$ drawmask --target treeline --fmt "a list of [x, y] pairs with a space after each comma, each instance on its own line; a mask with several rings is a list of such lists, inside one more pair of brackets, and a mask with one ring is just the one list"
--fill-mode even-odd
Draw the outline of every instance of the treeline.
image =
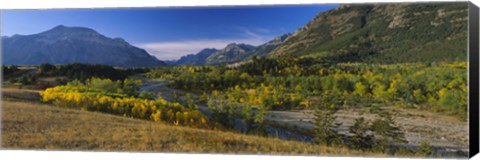
[[77, 80], [70, 82], [64, 86], [59, 86], [46, 89], [43, 93], [41, 91], [42, 101], [49, 102], [61, 107], [68, 107], [91, 111], [95, 111], [135, 118], [150, 120], [157, 122], [161, 121], [172, 124], [179, 125], [183, 125], [201, 127], [207, 127], [208, 125], [207, 119], [200, 111], [187, 108], [178, 103], [172, 103], [165, 100], [160, 97], [158, 99], [154, 100], [143, 98], [141, 93], [138, 93], [138, 87], [142, 84], [138, 81], [133, 81], [126, 79], [123, 82], [119, 81], [113, 81], [109, 79], [92, 78], [83, 83]]
[[262, 84], [259, 87], [246, 89], [239, 86], [238, 85], [223, 92], [213, 90], [210, 95], [203, 94], [200, 99], [206, 102], [209, 109], [213, 112], [212, 119], [227, 127], [234, 127], [236, 119], [240, 119], [245, 126], [247, 126], [247, 130], [253, 129], [248, 127], [253, 124], [260, 125], [264, 124], [264, 117], [268, 110], [288, 110], [296, 108], [301, 109], [309, 107], [309, 103], [302, 94], [294, 93], [287, 93], [283, 87], [266, 86]]
[[[229, 95], [238, 101], [242, 98], [246, 100], [246, 96], [241, 97], [233, 95], [246, 94], [248, 90], [257, 90], [263, 86], [273, 86], [278, 93], [270, 92], [262, 97], [274, 96], [283, 97], [282, 103], [278, 97], [274, 103], [280, 103], [283, 109], [299, 108], [294, 105], [300, 105], [312, 103], [324, 94], [332, 92], [346, 97], [345, 107], [370, 107], [374, 104], [397, 105], [408, 107], [412, 107], [456, 115], [464, 119], [467, 117], [467, 62], [437, 63], [424, 64], [418, 63], [410, 63], [386, 65], [355, 63], [330, 64], [326, 63], [318, 64], [310, 58], [280, 59], [254, 58], [253, 62], [237, 68], [219, 67], [173, 67], [154, 70], [146, 74], [152, 78], [164, 78], [172, 80], [172, 86], [176, 88], [193, 91], [210, 93], [215, 90], [228, 99]], [[300, 98], [297, 100], [284, 100], [292, 96]], [[266, 107], [270, 109], [275, 109], [280, 107]], [[282, 104], [286, 101], [288, 105]]]
[[11, 83], [19, 83], [23, 85], [36, 84], [39, 86], [45, 86], [47, 87], [51, 85], [41, 83], [37, 83], [37, 80], [43, 77], [65, 77], [68, 79], [57, 79], [57, 83], [62, 84], [66, 84], [66, 82], [75, 80], [79, 80], [83, 82], [93, 77], [97, 77], [106, 79], [117, 80], [125, 80], [129, 76], [141, 73], [145, 73], [150, 70], [147, 68], [118, 68], [106, 65], [96, 64], [85, 64], [77, 63], [62, 65], [54, 65], [46, 63], [47, 64], [42, 64], [37, 68], [33, 67], [29, 67], [29, 69], [21, 69], [17, 66], [13, 65], [5, 66], [7, 65], [2, 65], [2, 69], [4, 77], [1, 77], [5, 80]]
[[127, 78], [131, 75], [135, 74], [148, 72], [148, 69], [144, 68], [115, 68], [111, 66], [99, 64], [87, 64], [77, 63], [62, 65], [53, 65], [46, 63], [48, 64], [40, 64], [40, 76], [65, 76], [71, 79], [76, 79], [84, 82], [84, 81], [93, 77], [106, 78], [113, 80], [123, 80]]
[[[464, 120], [468, 117], [467, 92], [467, 63], [462, 61], [443, 63], [410, 63], [388, 64], [342, 63], [331, 63], [311, 55], [298, 58], [287, 57], [274, 59], [266, 58], [253, 58], [252, 62], [237, 67], [215, 66], [201, 66], [189, 67], [183, 66], [162, 68], [153, 70], [146, 74], [151, 78], [161, 78], [171, 80], [172, 87], [200, 93], [199, 101], [206, 103], [212, 113], [210, 119], [230, 128], [237, 127], [239, 120], [250, 130], [257, 134], [263, 132], [264, 117], [269, 110], [286, 110], [310, 108], [315, 110], [315, 128], [312, 132], [315, 143], [330, 145], [337, 145], [366, 150], [397, 152], [411, 152], [413, 151], [392, 149], [391, 144], [406, 143], [404, 134], [395, 122], [392, 115], [379, 106], [391, 106], [408, 107], [433, 111], [456, 116]], [[376, 115], [375, 120], [357, 119], [347, 135], [340, 134], [333, 128], [339, 128], [335, 121], [335, 114], [339, 109], [357, 108]], [[433, 151], [426, 141], [421, 150], [415, 153], [424, 156], [431, 156]]]
[[12, 83], [16, 83], [18, 82], [24, 85], [29, 84], [35, 83], [37, 78], [38, 77], [33, 74], [30, 74], [31, 70], [25, 70], [19, 69], [19, 67], [15, 65], [2, 65], [2, 70], [3, 76], [2, 74], [2, 79], [4, 82], [7, 81]]
[[17, 72], [20, 71], [17, 66], [13, 65], [2, 65], [2, 72], [4, 76], [7, 76]]

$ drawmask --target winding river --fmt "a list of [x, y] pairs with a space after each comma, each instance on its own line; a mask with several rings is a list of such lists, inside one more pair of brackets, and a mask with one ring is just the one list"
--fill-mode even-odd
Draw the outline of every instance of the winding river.
[[[268, 111], [265, 120], [264, 128], [267, 136], [270, 137], [274, 137], [287, 140], [294, 140], [311, 143], [313, 139], [310, 135], [302, 134], [298, 130], [305, 131], [315, 128], [311, 121], [304, 121], [305, 117], [309, 117], [309, 119], [313, 119], [312, 114], [299, 114], [299, 112], [285, 111]], [[187, 93], [184, 91], [168, 87], [168, 80], [155, 80], [142, 78], [143, 84], [140, 88], [140, 91], [150, 91], [157, 95], [160, 93], [164, 100], [173, 101], [173, 96], [175, 93], [179, 94], [183, 94]], [[439, 146], [433, 146], [435, 154], [444, 157], [457, 157], [461, 156], [463, 157], [468, 156], [468, 149], [467, 151], [460, 149], [451, 147]], [[248, 128], [240, 119], [235, 119], [235, 123], [233, 129], [246, 134]], [[393, 148], [404, 148], [416, 150], [419, 146], [411, 144], [395, 144], [390, 147]], [[208, 117], [210, 117], [212, 113], [207, 106], [201, 104], [197, 104], [199, 110]], [[184, 98], [180, 96], [179, 101], [184, 103]], [[292, 126], [296, 129], [295, 131], [291, 130]], [[191, 94], [196, 97], [197, 95]]]

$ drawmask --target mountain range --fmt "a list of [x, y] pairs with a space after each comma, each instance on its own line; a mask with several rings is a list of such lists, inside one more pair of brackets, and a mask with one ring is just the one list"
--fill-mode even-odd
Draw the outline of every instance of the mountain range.
[[81, 27], [68, 27], [61, 25], [41, 33], [30, 35], [15, 35], [11, 37], [2, 37], [2, 52], [3, 64], [28, 65], [38, 65], [43, 63], [60, 64], [67, 64], [76, 62], [80, 63], [99, 64], [103, 64], [121, 67], [140, 67], [165, 66], [165, 63], [150, 55], [144, 50], [131, 45], [121, 38], [110, 38], [100, 34], [92, 29]]
[[207, 48], [202, 50], [196, 54], [191, 54], [184, 56], [183, 56], [178, 60], [173, 63], [173, 64], [180, 65], [194, 66], [203, 65], [205, 64], [207, 58], [219, 50], [212, 48]]
[[[245, 62], [255, 56], [277, 57], [294, 56], [311, 56], [336, 62], [392, 63], [409, 62], [431, 62], [467, 60], [468, 3], [454, 3], [409, 3], [387, 4], [353, 4], [341, 5], [337, 8], [317, 14], [312, 20], [291, 34], [285, 34], [257, 47], [248, 44], [232, 43], [222, 49], [206, 48], [195, 54], [186, 55], [175, 61], [166, 61], [171, 65], [215, 65]], [[168, 64], [150, 55], [144, 50], [133, 46], [121, 38], [108, 38], [91, 29], [80, 27], [66, 27], [61, 25], [49, 30], [38, 34], [22, 36], [2, 37], [3, 64], [34, 65], [44, 63], [63, 64], [76, 62], [85, 63], [96, 63], [122, 67], [137, 67], [164, 66]]]
[[204, 64], [216, 64], [244, 62], [254, 56], [280, 57], [289, 56], [312, 56], [318, 59], [325, 59], [335, 62], [391, 63], [420, 62], [434, 62], [466, 60], [467, 56], [468, 14], [468, 3], [400, 3], [398, 4], [352, 4], [340, 5], [338, 8], [317, 14], [312, 20], [291, 34], [280, 36], [271, 41], [257, 47], [249, 52], [239, 50], [237, 54], [230, 54], [226, 57], [224, 53], [212, 54]]
[[242, 61], [247, 60], [255, 56], [265, 56], [283, 43], [287, 37], [292, 34], [284, 34], [284, 35], [276, 37], [272, 40], [256, 47], [251, 45], [245, 44], [229, 43], [225, 48], [220, 50], [212, 49], [204, 49], [196, 54], [192, 54], [182, 57], [177, 61], [172, 64], [179, 65], [195, 66], [202, 65], [210, 65], [229, 64]]

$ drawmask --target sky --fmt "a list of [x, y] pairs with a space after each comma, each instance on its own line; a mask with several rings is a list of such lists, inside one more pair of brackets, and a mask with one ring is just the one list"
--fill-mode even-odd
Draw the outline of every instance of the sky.
[[182, 55], [196, 53], [205, 48], [214, 48], [221, 49], [230, 43], [244, 43], [258, 46], [276, 37], [287, 33], [291, 33], [307, 23], [317, 14], [337, 7], [338, 5], [317, 5], [300, 5], [250, 6], [209, 7], [141, 8], [76, 9], [25, 10], [0, 10], [0, 32], [2, 36], [27, 35], [43, 32], [59, 25], [84, 27], [91, 28], [104, 35], [112, 38], [121, 37], [131, 44], [144, 49], [161, 60], [168, 60], [179, 59]]

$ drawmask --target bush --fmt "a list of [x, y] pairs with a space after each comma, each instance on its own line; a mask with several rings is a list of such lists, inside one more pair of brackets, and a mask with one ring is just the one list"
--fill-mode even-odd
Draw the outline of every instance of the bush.
[[95, 80], [89, 80], [90, 83], [84, 84], [79, 81], [74, 81], [64, 86], [59, 86], [47, 89], [40, 93], [43, 102], [49, 102], [61, 107], [78, 108], [84, 110], [101, 112], [154, 121], [158, 122], [160, 120], [168, 123], [202, 127], [208, 127], [207, 118], [197, 110], [192, 110], [185, 107], [178, 103], [172, 103], [160, 98], [156, 100], [143, 99], [132, 97], [119, 91], [117, 92], [106, 92], [110, 90], [120, 89], [118, 83], [103, 79], [97, 79]]
[[433, 156], [434, 151], [433, 149], [428, 142], [429, 141], [423, 141], [419, 147], [418, 150], [417, 155], [426, 157], [430, 157]]

